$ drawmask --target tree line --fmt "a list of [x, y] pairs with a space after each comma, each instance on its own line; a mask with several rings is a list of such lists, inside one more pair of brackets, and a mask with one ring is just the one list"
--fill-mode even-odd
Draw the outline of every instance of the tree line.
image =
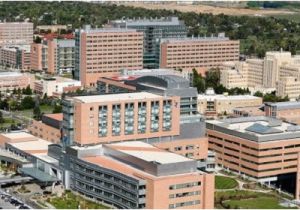
[[3, 21], [21, 21], [29, 18], [35, 25], [54, 24], [72, 24], [73, 29], [81, 27], [85, 24], [89, 24], [100, 27], [107, 23], [111, 20], [123, 18], [135, 18], [140, 17], [151, 18], [169, 16], [176, 16], [185, 21], [189, 31], [189, 35], [200, 36], [209, 36], [220, 32], [224, 32], [232, 39], [241, 39], [241, 53], [248, 55], [253, 55], [263, 57], [266, 51], [277, 50], [281, 49], [290, 51], [294, 54], [300, 50], [300, 23], [285, 19], [279, 19], [275, 17], [230, 16], [222, 14], [217, 15], [207, 14], [198, 14], [194, 12], [180, 12], [176, 10], [150, 10], [142, 8], [137, 8], [109, 3], [67, 2], [23, 2], [0, 2], [0, 19]]

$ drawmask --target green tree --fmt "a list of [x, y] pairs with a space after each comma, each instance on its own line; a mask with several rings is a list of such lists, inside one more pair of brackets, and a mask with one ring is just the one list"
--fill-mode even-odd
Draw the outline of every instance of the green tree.
[[39, 105], [36, 105], [33, 110], [33, 115], [34, 119], [39, 120], [41, 120], [42, 115]]
[[254, 96], [261, 97], [263, 97], [263, 93], [259, 91], [256, 91], [254, 94]]
[[32, 95], [32, 91], [29, 85], [24, 89], [23, 89], [22, 93], [26, 95]]
[[12, 100], [10, 101], [9, 102], [9, 108], [11, 111], [15, 111], [19, 109], [19, 105], [17, 101], [16, 100]]
[[5, 121], [3, 117], [3, 114], [0, 110], [0, 123], [4, 123]]
[[62, 106], [60, 105], [55, 104], [53, 111], [53, 113], [62, 113]]
[[26, 96], [21, 102], [21, 108], [24, 109], [30, 109], [34, 108], [35, 104], [35, 103], [34, 99], [30, 96]]

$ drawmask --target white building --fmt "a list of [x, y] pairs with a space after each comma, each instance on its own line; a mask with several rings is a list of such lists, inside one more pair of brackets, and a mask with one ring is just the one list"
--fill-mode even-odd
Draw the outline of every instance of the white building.
[[37, 80], [34, 85], [34, 89], [37, 93], [42, 95], [47, 94], [47, 96], [56, 96], [60, 95], [64, 92], [67, 92], [75, 88], [80, 88], [81, 86], [81, 82], [77, 80], [69, 79], [71, 78], [56, 77], [53, 77], [49, 78], [44, 78], [40, 80]]

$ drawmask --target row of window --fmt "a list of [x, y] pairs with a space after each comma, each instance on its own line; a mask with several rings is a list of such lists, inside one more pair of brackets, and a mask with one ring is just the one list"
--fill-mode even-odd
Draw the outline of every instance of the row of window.
[[196, 186], [201, 186], [201, 182], [200, 181], [198, 182], [192, 182], [180, 184], [172, 185], [169, 186], [170, 191], [171, 190], [175, 190], [179, 189], [188, 188]]

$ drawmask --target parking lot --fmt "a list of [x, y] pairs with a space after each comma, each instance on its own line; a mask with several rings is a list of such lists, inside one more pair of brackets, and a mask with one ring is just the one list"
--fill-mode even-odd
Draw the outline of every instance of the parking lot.
[[0, 208], [3, 209], [31, 209], [30, 207], [18, 199], [13, 196], [10, 195], [3, 191], [0, 191]]

